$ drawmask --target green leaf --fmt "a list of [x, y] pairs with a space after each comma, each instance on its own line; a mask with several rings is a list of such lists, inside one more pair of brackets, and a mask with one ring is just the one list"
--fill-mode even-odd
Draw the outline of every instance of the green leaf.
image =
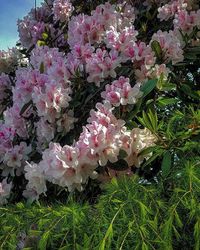
[[43, 73], [44, 73], [45, 68], [44, 67], [44, 63], [42, 62], [41, 61], [40, 68], [39, 67], [41, 75]]
[[111, 240], [113, 237], [113, 224], [118, 214], [121, 210], [123, 206], [122, 204], [116, 213], [115, 213], [114, 217], [113, 217], [111, 222], [109, 226], [103, 239], [100, 244], [99, 250], [104, 250], [106, 245], [106, 240], [107, 242], [107, 247], [111, 246], [110, 245]]
[[142, 114], [142, 118], [140, 117], [138, 117], [139, 122], [145, 127], [146, 127], [150, 130], [155, 133], [156, 131], [157, 133], [158, 125], [158, 120], [157, 113], [152, 111], [151, 109], [149, 110], [148, 111], [148, 112], [143, 111]]
[[158, 80], [156, 79], [152, 79], [148, 81], [143, 84], [140, 89], [143, 93], [143, 97], [144, 97], [150, 93], [156, 86]]
[[195, 244], [195, 248], [193, 249], [198, 250], [200, 246], [200, 219], [198, 220], [197, 220], [196, 224], [195, 222], [194, 231]]
[[162, 58], [162, 50], [159, 42], [155, 40], [151, 43], [151, 47], [153, 51], [154, 51], [157, 58], [160, 59]]
[[174, 84], [169, 82], [165, 82], [161, 84], [163, 85], [162, 86], [160, 90], [163, 91], [169, 91], [177, 89], [176, 88], [176, 84]]
[[47, 40], [48, 38], [48, 34], [45, 32], [43, 32], [42, 35], [43, 40]]
[[151, 130], [152, 130], [151, 122], [150, 121], [146, 113], [143, 111], [142, 114], [142, 118], [140, 117], [138, 117], [139, 122], [145, 127], [146, 127]]
[[149, 147], [144, 149], [140, 151], [139, 156], [141, 156], [146, 155], [153, 152], [157, 152], [155, 151], [160, 149], [160, 147], [158, 146], [151, 146], [153, 147]]
[[38, 40], [37, 43], [38, 46], [45, 46], [46, 45], [45, 41]]
[[142, 244], [142, 250], [149, 250], [149, 249], [148, 245], [144, 242]]
[[190, 96], [195, 99], [199, 100], [199, 96], [198, 93], [197, 93], [191, 89], [189, 85], [185, 84], [182, 84], [180, 90], [180, 91], [185, 93], [186, 95]]
[[178, 227], [181, 228], [183, 227], [183, 224], [179, 216], [179, 214], [178, 214], [176, 209], [175, 208], [174, 214], [175, 220]]
[[184, 53], [184, 58], [191, 60], [196, 60], [197, 59], [197, 55], [194, 53], [186, 53], [185, 55]]
[[164, 153], [166, 154], [164, 154], [161, 166], [162, 173], [163, 177], [167, 177], [169, 175], [171, 167], [172, 161], [171, 157], [171, 153], [168, 151], [166, 152]]
[[126, 151], [121, 149], [120, 149], [118, 157], [119, 160], [122, 159], [126, 158], [128, 155]]
[[21, 202], [20, 202], [16, 204], [16, 208], [21, 209], [19, 210], [24, 209], [24, 204]]
[[46, 231], [42, 236], [39, 242], [39, 250], [45, 250], [47, 245], [48, 239], [50, 235], [50, 231]]
[[163, 108], [164, 107], [168, 105], [172, 105], [178, 102], [178, 99], [172, 98], [167, 98], [162, 97], [158, 98], [157, 102], [159, 106]]
[[190, 47], [186, 49], [186, 54], [188, 50], [190, 52], [191, 52], [195, 54], [200, 54], [200, 46], [196, 47]]
[[158, 120], [157, 113], [152, 111], [151, 108], [148, 113], [148, 116], [152, 126], [154, 132], [158, 131], [157, 130], [158, 124]]
[[114, 163], [108, 162], [106, 166], [111, 169], [118, 171], [123, 171], [128, 169], [129, 168], [128, 164], [125, 160], [121, 159], [118, 160], [118, 161]]
[[151, 163], [157, 158], [163, 154], [163, 150], [160, 150], [156, 152], [142, 165], [142, 169], [143, 168], [147, 166]]

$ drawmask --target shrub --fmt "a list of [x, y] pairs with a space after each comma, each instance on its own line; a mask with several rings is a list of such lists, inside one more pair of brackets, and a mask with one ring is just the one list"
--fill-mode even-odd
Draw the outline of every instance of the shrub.
[[199, 99], [199, 28], [200, 6], [194, 1], [112, 1], [105, 3], [101, 1], [90, 2], [75, 1], [47, 0], [41, 6], [32, 10], [24, 19], [17, 21], [20, 39], [16, 49], [1, 52], [0, 69], [0, 84], [2, 91], [0, 98], [1, 115], [0, 132], [1, 203], [20, 201], [24, 196], [31, 201], [60, 193], [88, 189], [88, 198], [98, 184], [121, 174], [131, 175], [136, 173], [145, 180], [159, 182], [168, 177], [170, 171], [180, 165], [183, 157], [190, 159], [199, 153], [199, 130], [200, 126]]

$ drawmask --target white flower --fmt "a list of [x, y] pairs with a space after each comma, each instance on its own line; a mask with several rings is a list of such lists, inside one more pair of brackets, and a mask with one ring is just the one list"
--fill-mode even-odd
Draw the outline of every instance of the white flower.
[[3, 180], [0, 184], [0, 205], [6, 204], [7, 202], [8, 197], [9, 199], [11, 189], [12, 187], [12, 183], [7, 183], [7, 178]]

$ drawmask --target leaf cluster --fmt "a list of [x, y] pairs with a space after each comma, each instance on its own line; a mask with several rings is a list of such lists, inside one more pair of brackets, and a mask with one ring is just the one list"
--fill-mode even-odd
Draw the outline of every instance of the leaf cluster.
[[[0, 208], [0, 220], [1, 224], [0, 233], [0, 245], [1, 249], [16, 249], [16, 244], [20, 249], [20, 242], [24, 244], [23, 249], [88, 249], [96, 249], [100, 250], [113, 249], [180, 249], [193, 249], [198, 250], [200, 246], [200, 196], [200, 159], [195, 157], [192, 161], [187, 161], [177, 169], [170, 176], [165, 182], [152, 184], [143, 180], [136, 175], [132, 177], [122, 177], [119, 179], [113, 179], [105, 188], [104, 193], [96, 204], [92, 206], [85, 204], [76, 203], [72, 197], [68, 199], [67, 204], [56, 202], [50, 205], [42, 203], [38, 203], [31, 206], [27, 204], [19, 203], [15, 205]], [[22, 240], [21, 234], [25, 235], [24, 240]]]

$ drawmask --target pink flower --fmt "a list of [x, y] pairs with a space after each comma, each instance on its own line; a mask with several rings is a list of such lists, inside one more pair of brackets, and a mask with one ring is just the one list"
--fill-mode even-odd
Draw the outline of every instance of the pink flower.
[[60, 119], [58, 119], [56, 123], [57, 127], [57, 131], [59, 132], [63, 132], [64, 131], [66, 133], [70, 131], [70, 130], [74, 128], [74, 123], [79, 119], [75, 118], [74, 117], [74, 112], [71, 110], [68, 111], [68, 112], [61, 115]]
[[27, 138], [28, 136], [27, 128], [25, 119], [20, 115], [21, 108], [16, 104], [14, 104], [14, 106], [10, 108], [8, 108], [3, 112], [4, 116], [5, 124], [9, 126], [10, 127], [15, 130], [18, 135], [23, 138]]
[[29, 68], [19, 68], [16, 72], [16, 83], [14, 88], [13, 89], [13, 102], [17, 104], [21, 108], [32, 99], [32, 94], [34, 87], [39, 87], [43, 88], [46, 82], [48, 82], [48, 77], [45, 75], [40, 73], [37, 69], [33, 70]]
[[[31, 151], [31, 146], [26, 146], [28, 145], [24, 142], [22, 142], [18, 145], [16, 145], [6, 150], [5, 154], [3, 158], [4, 165], [2, 174], [3, 176], [7, 176], [9, 172], [13, 177], [15, 174], [20, 176], [23, 171], [23, 167], [26, 160], [28, 160], [28, 155]], [[14, 172], [16, 169], [16, 173]]]
[[173, 64], [175, 64], [179, 62], [182, 62], [184, 58], [183, 55], [183, 49], [182, 51], [180, 40], [176, 37], [174, 32], [172, 31], [167, 32], [163, 32], [160, 30], [152, 36], [152, 40], [150, 41], [158, 41], [162, 50], [164, 54], [164, 60], [167, 62], [172, 61]]
[[184, 0], [179, 0], [175, 1], [171, 1], [170, 3], [166, 4], [161, 7], [158, 8], [158, 17], [161, 21], [165, 20], [166, 21], [170, 18], [172, 17], [177, 13], [182, 10], [185, 10], [187, 8], [187, 4], [186, 2], [188, 1]]
[[174, 24], [175, 31], [180, 29], [184, 32], [190, 34], [195, 26], [198, 26], [196, 27], [200, 28], [200, 10], [194, 11], [189, 12], [185, 10], [183, 10], [179, 12], [175, 15]]
[[46, 3], [43, 3], [42, 6], [35, 9], [33, 9], [29, 12], [27, 16], [25, 16], [21, 21], [20, 18], [17, 22], [20, 41], [24, 47], [29, 48], [34, 44], [36, 44], [38, 40], [42, 38], [42, 33], [46, 32], [45, 31], [45, 28], [48, 28], [47, 22], [49, 17], [51, 13], [51, 11], [49, 7]]
[[56, 21], [61, 20], [59, 21], [64, 22], [68, 21], [69, 18], [74, 9], [70, 1], [68, 0], [55, 0], [53, 3], [53, 8], [54, 20]]
[[42, 117], [35, 125], [36, 127], [37, 138], [40, 143], [49, 142], [52, 140], [53, 140], [56, 130], [55, 132], [55, 125], [51, 123], [51, 124], [46, 120]]
[[103, 6], [103, 4], [98, 6], [95, 10], [91, 12], [91, 16], [80, 14], [77, 16], [73, 16], [69, 22], [68, 29], [68, 42], [71, 48], [74, 48], [75, 45], [84, 45], [87, 43], [93, 44], [97, 42], [101, 42], [102, 41], [104, 36], [105, 36], [106, 29], [108, 29], [112, 26], [116, 26], [117, 22], [117, 13], [115, 10], [115, 6], [110, 4], [111, 3], [105, 3]]
[[0, 162], [2, 162], [6, 152], [8, 150], [11, 148], [12, 148], [12, 142], [16, 134], [15, 131], [15, 129], [1, 122], [0, 123]]
[[[105, 41], [108, 48], [111, 48], [116, 50], [117, 51], [122, 53], [122, 56], [126, 56], [128, 55], [127, 51], [130, 47], [134, 46], [136, 39], [137, 41], [136, 37], [138, 33], [139, 32], [135, 31], [134, 26], [130, 26], [132, 27], [126, 27], [123, 29], [118, 31], [116, 30], [112, 27], [112, 29], [107, 31]], [[126, 61], [127, 60], [127, 56], [123, 59]]]
[[106, 89], [105, 91], [101, 93], [102, 98], [103, 98], [108, 101], [114, 106], [119, 106], [120, 104], [123, 105], [132, 104], [136, 103], [137, 100], [142, 94], [138, 85], [137, 84], [133, 87], [132, 88], [129, 82], [129, 78], [126, 78], [121, 76], [118, 80], [113, 81], [111, 85], [106, 85], [105, 88]]
[[78, 45], [80, 44], [75, 45], [72, 51], [72, 53], [77, 59], [81, 60], [81, 62], [85, 63], [87, 59], [91, 58], [92, 54], [93, 53], [95, 49], [88, 43], [84, 45]]
[[116, 73], [115, 70], [120, 64], [120, 58], [118, 58], [118, 54], [116, 51], [112, 50], [109, 53], [105, 50], [103, 50], [99, 48], [99, 49], [96, 50], [96, 53], [93, 53], [91, 57], [91, 58], [86, 59], [86, 71], [89, 75], [87, 79], [89, 83], [90, 82], [95, 82], [96, 85], [99, 86], [101, 81], [102, 81], [109, 76], [114, 77], [112, 78], [116, 77]]
[[37, 43], [38, 40], [42, 38], [42, 33], [45, 32], [45, 23], [43, 22], [39, 22], [30, 18], [31, 17], [26, 16], [23, 20], [18, 20], [18, 29], [20, 40], [20, 41], [24, 47], [29, 48], [34, 44]]

